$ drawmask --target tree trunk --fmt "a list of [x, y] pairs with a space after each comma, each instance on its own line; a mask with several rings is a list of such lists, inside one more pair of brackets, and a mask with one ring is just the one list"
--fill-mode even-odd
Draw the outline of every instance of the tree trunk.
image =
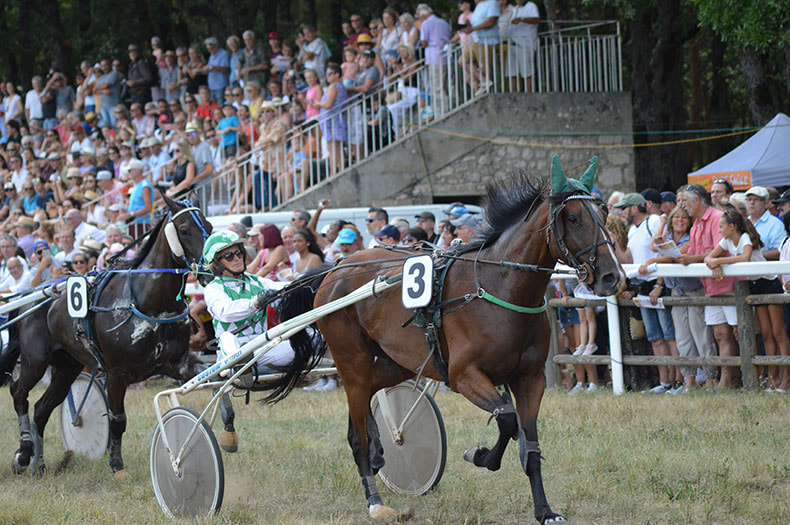
[[738, 52], [742, 72], [747, 90], [748, 103], [753, 122], [757, 126], [761, 126], [768, 122], [775, 115], [776, 111], [771, 102], [769, 83], [765, 73], [765, 56], [757, 53], [754, 49], [750, 48]]
[[63, 71], [67, 71], [69, 67], [70, 45], [67, 41], [63, 27], [60, 14], [59, 3], [57, 0], [39, 0], [34, 4], [34, 8], [40, 15], [46, 37], [47, 46], [49, 53], [52, 58], [51, 67]]
[[[634, 119], [639, 130], [642, 123], [646, 132], [684, 129], [687, 122], [684, 96], [683, 71], [684, 37], [682, 29], [682, 11], [681, 0], [668, 0], [657, 3], [656, 7], [639, 14], [632, 24], [630, 46], [633, 81]], [[644, 147], [636, 149], [637, 188], [651, 187], [660, 190], [673, 190], [685, 181], [688, 168], [685, 146], [681, 145]], [[677, 136], [656, 133], [635, 137], [635, 142], [651, 143], [672, 140]]]
[[[236, 4], [234, 1], [222, 1], [220, 7], [224, 29], [225, 29], [224, 36], [227, 37], [231, 35], [236, 35], [241, 38], [239, 30], [238, 14]], [[225, 47], [223, 42], [221, 42], [221, 47]]]

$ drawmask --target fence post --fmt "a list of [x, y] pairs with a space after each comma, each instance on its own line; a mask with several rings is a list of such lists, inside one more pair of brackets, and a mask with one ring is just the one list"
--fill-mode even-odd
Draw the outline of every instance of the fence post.
[[[561, 375], [559, 366], [553, 363], [553, 357], [560, 352], [557, 329], [559, 327], [556, 308], [548, 306], [547, 311], [549, 316], [550, 334], [551, 334], [550, 341], [549, 352], [545, 363], [544, 372], [549, 390], [561, 385]], [[546, 291], [545, 298], [546, 302], [555, 297], [554, 286], [549, 286]]]
[[738, 321], [738, 338], [741, 360], [741, 372], [744, 389], [755, 390], [759, 387], [758, 370], [752, 363], [752, 359], [755, 354], [756, 346], [753, 309], [751, 305], [747, 304], [746, 298], [749, 294], [748, 280], [743, 280], [735, 283], [736, 308]]
[[613, 394], [620, 395], [624, 393], [624, 383], [622, 353], [619, 311], [616, 296], [606, 296], [606, 303], [610, 348], [611, 369], [613, 386]]

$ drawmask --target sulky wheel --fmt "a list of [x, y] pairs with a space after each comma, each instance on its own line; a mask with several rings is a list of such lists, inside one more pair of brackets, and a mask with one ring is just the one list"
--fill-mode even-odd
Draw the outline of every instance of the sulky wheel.
[[[211, 428], [195, 411], [181, 406], [170, 410], [163, 416], [163, 424], [155, 429], [152, 440], [150, 456], [150, 472], [156, 498], [166, 515], [171, 518], [184, 517], [188, 518], [205, 517], [220, 510], [224, 492], [224, 473], [221, 453]], [[178, 454], [191, 431], [195, 431], [183, 453], [178, 469], [175, 469], [162, 436], [163, 428], [174, 455]]]
[[402, 443], [398, 444], [394, 441], [385, 421], [377, 397], [373, 398], [371, 409], [379, 430], [380, 438], [384, 451], [385, 465], [378, 473], [383, 482], [392, 490], [400, 494], [413, 495], [422, 495], [434, 488], [441, 479], [445, 467], [447, 446], [445, 430], [440, 411], [431, 396], [427, 394], [415, 405], [423, 388], [418, 386], [415, 390], [413, 381], [408, 381], [385, 390], [391, 413], [397, 425], [401, 424], [411, 410], [411, 413], [403, 424]]
[[71, 386], [69, 394], [59, 408], [59, 425], [62, 442], [66, 450], [91, 459], [98, 459], [104, 455], [109, 445], [110, 434], [109, 409], [105, 393], [99, 382], [95, 378], [91, 382], [91, 375], [82, 371]]

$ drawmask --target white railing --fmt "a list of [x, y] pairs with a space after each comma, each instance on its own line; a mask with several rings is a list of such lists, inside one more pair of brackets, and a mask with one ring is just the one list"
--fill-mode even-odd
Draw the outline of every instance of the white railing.
[[[347, 169], [353, 168], [371, 155], [488, 93], [539, 92], [601, 92], [622, 90], [621, 36], [618, 22], [609, 21], [555, 21], [550, 30], [539, 34], [537, 43], [532, 45], [511, 41], [495, 45], [446, 46], [439, 65], [427, 65], [424, 59], [418, 61], [404, 74], [391, 73], [368, 93], [348, 97], [346, 103], [310, 122], [288, 130], [279, 143], [268, 147], [255, 147], [249, 152], [241, 153], [218, 171], [217, 175], [196, 185], [202, 207], [207, 215], [261, 211], [277, 208], [308, 188]], [[519, 63], [533, 72], [529, 79], [513, 68]], [[340, 136], [341, 140], [327, 142], [327, 133]]]
[[[614, 394], [622, 394], [625, 390], [624, 385], [622, 347], [619, 310], [616, 296], [607, 296], [606, 303], [613, 388]], [[765, 262], [750, 262], [729, 264], [721, 266], [723, 277], [747, 277], [767, 275], [790, 274], [790, 261], [767, 261]], [[657, 264], [655, 269], [643, 277], [651, 279], [661, 277], [712, 277], [712, 270], [702, 263], [696, 263], [685, 266], [680, 264]], [[627, 274], [636, 271], [640, 265], [626, 263], [623, 267]], [[553, 274], [551, 278], [557, 280], [574, 279], [575, 275], [559, 274]], [[569, 270], [570, 268], [558, 264], [558, 268]]]

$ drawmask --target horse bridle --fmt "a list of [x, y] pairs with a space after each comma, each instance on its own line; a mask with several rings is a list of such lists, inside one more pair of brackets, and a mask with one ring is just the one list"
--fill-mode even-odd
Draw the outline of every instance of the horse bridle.
[[[557, 260], [566, 264], [576, 271], [579, 281], [586, 284], [591, 284], [594, 276], [596, 257], [595, 253], [598, 247], [604, 245], [614, 246], [608, 234], [604, 229], [597, 213], [592, 210], [590, 201], [597, 200], [594, 196], [586, 194], [574, 194], [565, 198], [560, 204], [551, 207], [551, 218], [548, 231], [547, 241], [550, 252]], [[595, 232], [595, 238], [593, 244], [575, 253], [571, 253], [566, 244], [563, 237], [557, 231], [557, 221], [559, 214], [570, 200], [579, 200], [591, 216], [593, 221]], [[585, 260], [580, 259], [589, 252], [589, 257]], [[603, 240], [599, 240], [602, 232], [603, 232]]]
[[181, 259], [187, 268], [191, 268], [195, 274], [202, 267], [203, 261], [203, 256], [201, 251], [200, 261], [195, 262], [191, 262], [186, 258], [184, 249], [179, 237], [174, 221], [180, 216], [188, 213], [193, 221], [200, 229], [203, 236], [204, 243], [209, 236], [206, 229], [205, 224], [200, 215], [200, 209], [192, 205], [191, 201], [185, 200], [180, 202], [185, 208], [178, 211], [170, 216], [167, 223], [164, 228], [165, 235], [169, 246], [174, 256]]

